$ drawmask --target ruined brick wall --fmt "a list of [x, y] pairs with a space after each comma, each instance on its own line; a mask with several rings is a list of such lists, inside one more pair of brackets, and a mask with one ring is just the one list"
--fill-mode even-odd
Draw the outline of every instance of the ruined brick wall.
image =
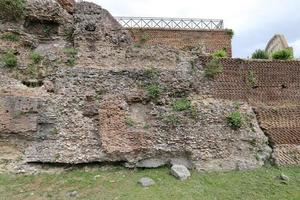
[[147, 44], [155, 45], [160, 44], [166, 45], [181, 49], [191, 48], [196, 46], [200, 44], [204, 44], [208, 53], [211, 53], [217, 50], [223, 49], [227, 51], [228, 55], [231, 57], [232, 53], [231, 44], [231, 37], [227, 30], [186, 30], [154, 29], [143, 29], [133, 28], [129, 29], [135, 42], [139, 42], [142, 37], [148, 35]]
[[[230, 59], [222, 59], [220, 62], [223, 67], [223, 71], [212, 83], [213, 87], [212, 92], [215, 98], [227, 99], [237, 101], [242, 101], [247, 102], [254, 107], [256, 113], [261, 127], [268, 136], [275, 150], [274, 151], [276, 162], [281, 165], [291, 164], [300, 165], [300, 124], [299, 120], [300, 114], [300, 61], [264, 61], [252, 60]], [[211, 58], [205, 57], [200, 59], [203, 65], [207, 65]]]

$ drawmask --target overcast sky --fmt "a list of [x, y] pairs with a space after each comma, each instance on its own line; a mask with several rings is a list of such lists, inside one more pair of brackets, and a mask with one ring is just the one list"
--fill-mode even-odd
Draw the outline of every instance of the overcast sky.
[[259, 48], [264, 49], [269, 39], [276, 33], [284, 34], [287, 38], [290, 46], [293, 46], [296, 58], [300, 58], [300, 0], [204, 0], [119, 0], [89, 0], [100, 5], [104, 8], [110, 11], [112, 15], [117, 16], [171, 17], [188, 18], [200, 18], [223, 19], [226, 27], [234, 30], [235, 34], [233, 41], [233, 49], [234, 57], [249, 57], [254, 50]]

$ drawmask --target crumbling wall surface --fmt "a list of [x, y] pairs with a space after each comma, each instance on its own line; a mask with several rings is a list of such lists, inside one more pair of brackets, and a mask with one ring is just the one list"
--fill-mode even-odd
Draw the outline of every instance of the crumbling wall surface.
[[[100, 162], [122, 162], [128, 167], [156, 167], [172, 163], [178, 163], [200, 170], [218, 170], [251, 169], [260, 167], [269, 159], [270, 151], [267, 138], [260, 129], [253, 110], [245, 102], [238, 106], [232, 101], [223, 99], [215, 94], [225, 95], [214, 85], [218, 83], [204, 78], [204, 69], [205, 63], [194, 54], [163, 46], [133, 46], [131, 38], [127, 31], [122, 29], [107, 11], [92, 3], [82, 2], [76, 4], [74, 15], [70, 15], [55, 1], [49, 0], [34, 4], [37, 0], [28, 2], [27, 22], [34, 27], [46, 27], [50, 25], [54, 31], [43, 35], [25, 27], [19, 22], [13, 25], [22, 38], [18, 41], [1, 40], [0, 54], [4, 54], [9, 48], [13, 49], [18, 62], [16, 66], [9, 69], [1, 61], [0, 74], [0, 169], [8, 169], [20, 172], [31, 170], [32, 163], [76, 164]], [[233, 130], [227, 123], [227, 116], [234, 111], [240, 111], [245, 117], [245, 122], [240, 129]], [[67, 48], [71, 53], [76, 65], [72, 67], [64, 66], [61, 56]], [[61, 34], [68, 25], [74, 26], [74, 39], [70, 42]], [[40, 62], [34, 63], [30, 56], [34, 50], [44, 56]], [[23, 46], [25, 38], [31, 38], [31, 47]], [[185, 106], [179, 110], [175, 105], [178, 100]], [[10, 30], [3, 28], [10, 24], [1, 25], [1, 34]], [[33, 86], [25, 82], [41, 83]], [[74, 42], [75, 48], [68, 48]], [[36, 74], [32, 73], [31, 69], [36, 69]], [[73, 55], [78, 51], [78, 56]], [[48, 6], [52, 7], [44, 11]], [[22, 52], [26, 49], [26, 55]]]
[[[257, 159], [260, 155], [268, 153], [267, 139], [259, 128], [254, 113], [245, 103], [240, 110], [250, 119], [241, 130], [233, 130], [227, 125], [226, 116], [235, 110], [234, 103], [206, 98], [204, 94], [208, 91], [206, 84], [196, 84], [204, 80], [197, 76], [190, 75], [191, 71], [184, 70], [174, 71], [160, 71], [156, 80], [149, 76], [149, 71], [145, 70], [117, 71], [77, 68], [60, 70], [48, 80], [54, 83], [54, 93], [41, 105], [40, 114], [41, 119], [39, 123], [40, 129], [36, 133], [36, 137], [40, 139], [33, 142], [31, 146], [26, 149], [26, 162], [59, 163], [123, 162], [129, 167], [155, 167], [174, 162], [184, 163], [190, 167], [195, 167], [200, 170], [218, 170], [251, 169], [262, 166], [265, 158]], [[174, 111], [172, 104], [176, 99], [180, 99], [177, 95], [185, 95], [192, 101], [194, 110]], [[152, 100], [147, 91], [148, 84], [155, 84], [163, 88], [160, 98]]]
[[[300, 61], [273, 61], [269, 60], [265, 61], [253, 60], [229, 59], [222, 59], [220, 62], [224, 69], [222, 73], [215, 79], [212, 86], [213, 96], [216, 98], [247, 102], [254, 107], [261, 127], [269, 138], [270, 142], [274, 149], [274, 156], [276, 163], [280, 165], [295, 164], [300, 165], [300, 153], [299, 149], [300, 141], [300, 124], [298, 120], [300, 115], [299, 103], [300, 97], [300, 81], [299, 77], [300, 71]], [[203, 66], [207, 64], [211, 58], [205, 57], [201, 59]]]

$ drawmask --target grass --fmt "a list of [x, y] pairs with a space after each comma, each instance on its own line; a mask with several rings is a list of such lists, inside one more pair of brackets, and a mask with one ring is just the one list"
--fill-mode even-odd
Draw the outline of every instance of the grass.
[[243, 125], [244, 121], [244, 117], [242, 115], [239, 111], [235, 111], [235, 112], [230, 113], [228, 117], [227, 115], [227, 122], [230, 127], [234, 129], [238, 129], [239, 128]]
[[1, 36], [1, 40], [2, 39], [7, 41], [16, 42], [20, 41], [20, 36], [18, 34], [14, 33], [13, 33], [7, 32], [9, 33], [5, 33]]
[[16, 67], [18, 63], [17, 62], [17, 57], [12, 50], [11, 50], [7, 52], [3, 55], [2, 59], [5, 65], [5, 67], [10, 68], [14, 68]]
[[66, 48], [65, 47], [64, 52], [68, 57], [66, 63], [68, 66], [74, 66], [76, 63], [76, 59], [77, 61], [76, 57], [78, 53], [78, 51], [74, 48]]
[[162, 88], [158, 85], [154, 84], [150, 84], [152, 85], [147, 86], [147, 92], [149, 96], [152, 100], [156, 100], [159, 99], [160, 96], [162, 92]]
[[[135, 171], [116, 167], [110, 168], [101, 168], [87, 172], [83, 170], [76, 170], [57, 174], [23, 175], [14, 175], [4, 174], [0, 175], [0, 182], [1, 200], [11, 200], [28, 199], [32, 200], [43, 199], [69, 199], [66, 194], [73, 191], [77, 191], [79, 196], [75, 199], [83, 199], [94, 200], [98, 199], [105, 200], [112, 200], [116, 199], [121, 200], [182, 200], [236, 200], [240, 199], [245, 200], [296, 200], [300, 199], [300, 168], [284, 168], [280, 169], [272, 168], [263, 168], [255, 171], [239, 172], [215, 173], [201, 173], [193, 171], [190, 179], [186, 181], [178, 181], [169, 174], [169, 169], [165, 168], [141, 170]], [[157, 184], [148, 188], [143, 188], [136, 183], [141, 177], [151, 177]], [[283, 184], [275, 178], [282, 172], [290, 178], [289, 184]]]
[[208, 78], [212, 79], [216, 76], [223, 72], [223, 68], [218, 58], [213, 58], [207, 65], [204, 72], [204, 76]]
[[30, 56], [31, 59], [34, 64], [36, 64], [40, 63], [43, 59], [44, 57], [40, 54], [37, 52], [32, 52]]
[[187, 110], [191, 108], [191, 101], [186, 98], [183, 98], [179, 99], [173, 102], [172, 107], [174, 111], [182, 111]]

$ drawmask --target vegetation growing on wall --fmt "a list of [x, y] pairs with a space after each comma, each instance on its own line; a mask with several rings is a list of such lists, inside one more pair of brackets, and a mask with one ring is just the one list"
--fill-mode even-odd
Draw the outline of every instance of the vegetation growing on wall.
[[213, 53], [213, 57], [216, 58], [227, 58], [227, 54], [225, 50], [220, 50], [216, 51]]
[[248, 77], [248, 81], [250, 85], [252, 88], [256, 88], [257, 86], [257, 78], [255, 73], [253, 73], [255, 72], [251, 70], [250, 72], [249, 70]]
[[9, 33], [4, 33], [1, 37], [1, 39], [8, 41], [14, 42], [18, 42], [20, 40], [20, 36], [18, 34], [14, 33], [13, 33], [7, 32]]
[[175, 100], [172, 105], [173, 110], [176, 111], [182, 111], [187, 110], [191, 108], [191, 101], [186, 98], [180, 98], [182, 99]]
[[150, 84], [152, 85], [147, 86], [147, 89], [146, 87], [149, 97], [153, 100], [157, 100], [159, 98], [162, 91], [161, 87], [159, 85], [155, 84]]
[[7, 20], [11, 20], [15, 21], [20, 19], [23, 17], [25, 8], [25, 0], [1, 0], [0, 3], [0, 19]]
[[231, 29], [227, 29], [226, 32], [226, 34], [230, 36], [232, 39], [234, 36], [234, 31]]
[[289, 48], [285, 49], [279, 50], [275, 52], [272, 54], [272, 58], [278, 60], [290, 60], [294, 58], [293, 54], [293, 50]]
[[78, 51], [74, 48], [66, 48], [65, 50], [64, 48], [64, 53], [68, 56], [66, 64], [69, 66], [74, 66], [76, 63], [76, 58]]
[[32, 52], [30, 57], [33, 63], [33, 64], [37, 64], [41, 62], [43, 60], [43, 56], [37, 52]]
[[2, 58], [3, 64], [4, 62], [5, 67], [9, 68], [13, 68], [17, 66], [17, 56], [15, 55], [13, 50], [10, 50], [4, 54]]
[[218, 58], [213, 58], [208, 64], [206, 67], [204, 72], [204, 76], [208, 78], [213, 78], [219, 74], [223, 72], [223, 68]]
[[269, 59], [269, 55], [266, 51], [259, 49], [255, 51], [252, 55], [252, 59]]
[[238, 129], [239, 128], [243, 125], [244, 121], [244, 117], [242, 115], [239, 111], [237, 111], [230, 113], [227, 117], [227, 122], [230, 127], [234, 129]]

